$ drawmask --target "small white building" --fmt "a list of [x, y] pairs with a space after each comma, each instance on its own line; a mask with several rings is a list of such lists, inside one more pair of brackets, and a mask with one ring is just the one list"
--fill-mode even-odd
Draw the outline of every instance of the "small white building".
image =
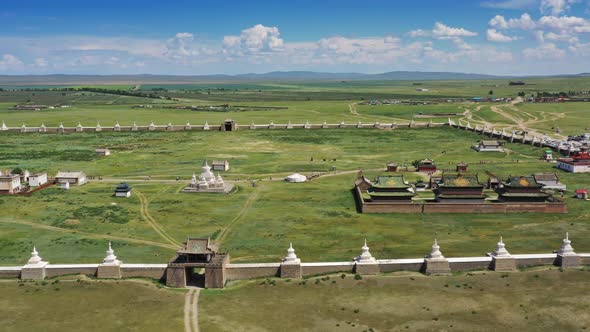
[[57, 183], [59, 184], [63, 184], [67, 182], [71, 185], [82, 185], [86, 183], [87, 181], [86, 175], [84, 172], [78, 171], [59, 171], [55, 177]]
[[109, 156], [111, 153], [109, 149], [107, 148], [98, 148], [100, 149], [95, 149], [95, 151], [96, 155], [101, 156]]
[[229, 162], [226, 160], [221, 161], [219, 160], [213, 160], [212, 163], [212, 170], [215, 171], [228, 171], [229, 169]]
[[28, 180], [30, 188], [31, 187], [38, 187], [43, 185], [47, 183], [48, 181], [47, 173], [37, 173], [29, 176]]
[[590, 173], [590, 160], [575, 160], [572, 158], [558, 158], [556, 167], [565, 171], [575, 173]]
[[0, 175], [0, 193], [14, 194], [20, 192], [22, 188], [21, 186], [20, 175], [18, 174], [11, 174], [9, 173], [4, 175]]
[[285, 181], [293, 183], [298, 183], [305, 182], [307, 179], [307, 177], [303, 175], [296, 173], [290, 175], [285, 178]]
[[131, 195], [132, 187], [130, 186], [126, 183], [122, 182], [115, 188], [115, 197], [130, 197]]

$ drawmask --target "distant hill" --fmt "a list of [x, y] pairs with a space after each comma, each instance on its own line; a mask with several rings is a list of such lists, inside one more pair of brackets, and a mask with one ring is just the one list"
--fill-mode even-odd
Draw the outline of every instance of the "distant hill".
[[[230, 83], [274, 81], [348, 81], [371, 80], [413, 80], [417, 81], [430, 80], [474, 80], [515, 78], [516, 77], [500, 76], [472, 73], [444, 72], [396, 71], [377, 74], [351, 73], [335, 73], [304, 71], [276, 71], [265, 73], [255, 73], [232, 75], [196, 75], [192, 76], [172, 75], [153, 75], [149, 74], [133, 75], [69, 75], [63, 74], [41, 75], [0, 75], [0, 86], [52, 85], [116, 84], [185, 84], [208, 83]], [[562, 76], [567, 77], [589, 77], [590, 73], [582, 73], [574, 75], [554, 75], [550, 77]]]

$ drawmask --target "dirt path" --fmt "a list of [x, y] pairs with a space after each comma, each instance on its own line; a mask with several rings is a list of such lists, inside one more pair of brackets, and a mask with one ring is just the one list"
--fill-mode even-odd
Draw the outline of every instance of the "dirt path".
[[181, 246], [181, 243], [177, 241], [166, 233], [162, 227], [162, 226], [158, 224], [154, 218], [150, 215], [148, 207], [149, 207], [149, 202], [145, 195], [136, 189], [133, 190], [140, 200], [140, 214], [143, 219], [148, 222], [148, 223], [161, 237], [172, 245]]
[[162, 247], [168, 249], [177, 249], [178, 246], [146, 240], [131, 238], [109, 235], [98, 234], [75, 230], [76, 229], [70, 229], [40, 224], [32, 222], [11, 220], [11, 221], [0, 219], [0, 223], [24, 225], [36, 228], [58, 232], [76, 234], [84, 235], [85, 237], [97, 239], [114, 240], [141, 244]]
[[190, 287], [189, 291], [185, 294], [184, 317], [185, 332], [199, 332], [198, 319], [198, 311], [197, 313], [198, 305], [198, 298], [200, 293], [200, 289], [195, 287]]
[[248, 198], [244, 205], [240, 210], [236, 216], [230, 221], [226, 227], [222, 229], [219, 236], [216, 241], [217, 243], [221, 244], [225, 239], [231, 230], [240, 219], [245, 215], [259, 195], [259, 191], [255, 190]]

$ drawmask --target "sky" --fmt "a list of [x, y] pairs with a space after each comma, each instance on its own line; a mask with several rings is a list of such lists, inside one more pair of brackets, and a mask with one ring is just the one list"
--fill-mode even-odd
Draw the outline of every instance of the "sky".
[[103, 0], [92, 3], [64, 0], [30, 0], [26, 1], [5, 1], [0, 8], [0, 74], [160, 74], [193, 75], [260, 73], [275, 71], [309, 71], [379, 73], [391, 71], [442, 71], [510, 75], [545, 75], [590, 72], [590, 0], [424, 0], [402, 1], [373, 0], [223, 1], [188, 1], [170, 0], [157, 2], [129, 0], [123, 1]]

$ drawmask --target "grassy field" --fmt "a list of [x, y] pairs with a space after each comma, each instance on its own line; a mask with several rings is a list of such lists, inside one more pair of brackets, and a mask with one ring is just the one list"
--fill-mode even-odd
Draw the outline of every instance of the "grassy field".
[[200, 327], [206, 331], [277, 331], [281, 330], [308, 331], [488, 331], [508, 330], [529, 331], [580, 331], [590, 328], [590, 316], [587, 310], [590, 300], [587, 282], [590, 271], [574, 271], [560, 272], [554, 269], [505, 274], [489, 272], [456, 275], [448, 277], [426, 277], [418, 274], [402, 273], [371, 277], [355, 280], [352, 275], [336, 275], [308, 279], [302, 282], [295, 280], [261, 280], [236, 283], [223, 290], [203, 290], [200, 299]]
[[179, 331], [183, 329], [183, 314], [184, 292], [161, 289], [146, 281], [97, 281], [71, 278], [56, 279], [40, 282], [0, 281], [0, 324], [5, 331], [170, 331]]
[[[358, 169], [364, 169], [367, 176], [374, 177], [390, 160], [406, 166], [416, 159], [431, 157], [444, 169], [453, 169], [457, 161], [466, 161], [483, 182], [487, 180], [486, 170], [501, 177], [553, 170], [552, 165], [538, 160], [544, 149], [509, 143], [509, 152], [483, 155], [469, 148], [482, 136], [448, 128], [389, 131], [365, 130], [268, 131], [168, 133], [86, 133], [71, 135], [26, 135], [2, 134], [0, 169], [19, 167], [33, 171], [82, 170], [91, 176], [103, 176], [104, 180], [66, 191], [52, 188], [38, 192], [29, 197], [0, 196], [0, 209], [11, 212], [0, 217], [0, 263], [9, 265], [26, 261], [33, 243], [39, 246], [42, 257], [52, 262], [97, 262], [102, 258], [107, 241], [112, 240], [121, 259], [128, 262], [165, 262], [172, 256], [177, 243], [189, 236], [223, 236], [222, 248], [230, 252], [234, 261], [279, 261], [290, 241], [295, 243], [304, 261], [348, 260], [356, 255], [364, 237], [368, 237], [376, 257], [420, 257], [428, 251], [432, 239], [437, 233], [445, 255], [479, 255], [492, 249], [501, 233], [514, 253], [549, 252], [558, 247], [565, 231], [570, 231], [577, 251], [590, 251], [590, 243], [583, 241], [590, 233], [587, 221], [590, 210], [588, 203], [570, 198], [574, 189], [590, 186], [590, 175], [558, 173], [570, 190], [566, 197], [570, 211], [568, 215], [534, 214], [483, 215], [456, 214], [430, 215], [389, 214], [377, 215], [357, 213], [351, 191]], [[204, 159], [230, 159], [231, 170], [223, 174], [226, 180], [236, 181], [238, 191], [224, 196], [180, 193], [194, 171], [198, 173]], [[325, 174], [311, 182], [296, 185], [274, 180], [294, 172]], [[130, 181], [137, 193], [130, 199], [114, 199], [111, 191], [120, 180]], [[97, 157], [92, 150], [97, 147], [109, 147], [113, 153], [110, 157]], [[253, 188], [247, 178], [263, 180]], [[409, 173], [408, 180], [417, 180], [418, 176]], [[156, 224], [145, 216], [146, 211]], [[153, 181], [144, 180], [149, 175]]]

